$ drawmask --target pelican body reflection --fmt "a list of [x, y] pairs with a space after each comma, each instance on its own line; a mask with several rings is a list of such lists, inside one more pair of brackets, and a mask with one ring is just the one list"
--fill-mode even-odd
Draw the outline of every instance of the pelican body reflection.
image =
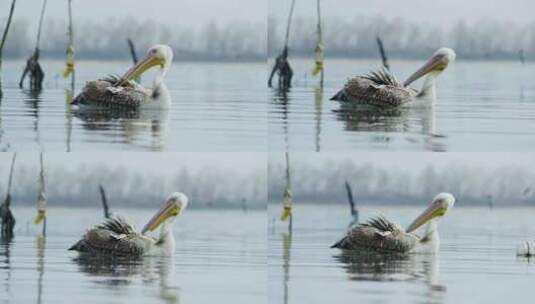
[[398, 282], [406, 281], [409, 282], [419, 282], [428, 286], [426, 297], [433, 303], [439, 303], [443, 301], [447, 289], [445, 285], [440, 284], [439, 277], [439, 256], [434, 254], [411, 254], [407, 255], [399, 254], [386, 255], [371, 253], [342, 252], [344, 253], [333, 255], [333, 259], [346, 271], [349, 280], [354, 281]]
[[167, 303], [179, 303], [179, 292], [180, 288], [176, 285], [174, 258], [163, 256], [153, 256], [145, 258], [135, 257], [99, 256], [82, 255], [72, 259], [72, 262], [76, 264], [79, 271], [99, 279], [96, 282], [110, 289], [114, 289], [128, 286], [134, 283], [140, 279], [144, 285], [150, 285], [157, 281], [159, 287], [159, 298], [163, 300]]

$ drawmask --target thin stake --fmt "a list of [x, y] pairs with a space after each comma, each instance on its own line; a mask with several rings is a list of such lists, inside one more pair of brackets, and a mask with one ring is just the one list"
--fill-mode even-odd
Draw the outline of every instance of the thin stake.
[[[14, 11], [16, 0], [13, 0], [10, 9], [6, 26], [3, 33], [2, 39], [0, 42], [0, 76], [1, 74], [2, 60], [2, 56], [3, 50], [7, 37], [11, 23]], [[2, 97], [1, 81], [1, 77], [0, 80], [0, 97]]]
[[138, 60], [138, 59], [133, 42], [129, 37], [127, 40], [127, 44], [128, 43], [131, 55], [134, 64], [137, 64]]
[[110, 218], [109, 207], [107, 202], [107, 198], [105, 192], [105, 191], [102, 185], [99, 185], [99, 188], [101, 196], [102, 206], [103, 204], [104, 216], [106, 218]]
[[[131, 55], [134, 65], [137, 64], [138, 60], [138, 59], [133, 42], [129, 37], [127, 40], [127, 44], [128, 43]], [[136, 82], [140, 83], [141, 79], [140, 76], [135, 79]]]
[[322, 58], [316, 58], [317, 61], [320, 60], [321, 67], [320, 74], [320, 86], [323, 87], [324, 81], [324, 68], [323, 64], [324, 56], [324, 49], [322, 34], [322, 29], [321, 8], [321, 4], [320, 0], [317, 0], [317, 14], [318, 20], [317, 25], [318, 39], [317, 52], [321, 54], [317, 56]]
[[44, 17], [45, 10], [47, 2], [47, 0], [44, 0], [43, 3], [41, 11], [39, 23], [35, 49], [38, 50], [39, 48], [41, 35], [42, 29], [42, 25]]
[[356, 207], [356, 204], [354, 199], [353, 192], [349, 183], [346, 180], [345, 184], [346, 192], [347, 192], [348, 200], [350, 206], [350, 210], [352, 218], [353, 218], [350, 225], [352, 225], [358, 222], [358, 215], [359, 217], [358, 211]]
[[290, 11], [288, 16], [286, 32], [285, 39], [285, 47], [287, 47], [288, 46], [290, 33], [291, 23], [292, 18], [295, 5], [295, 0], [292, 0]]
[[382, 59], [382, 63], [384, 67], [388, 70], [390, 70], [390, 66], [389, 65], [388, 60], [384, 47], [383, 43], [380, 37], [378, 35], [376, 38], [380, 54]]
[[74, 58], [74, 44], [72, 16], [72, 0], [68, 0], [68, 12], [69, 24], [68, 28], [69, 44], [68, 53], [70, 49], [71, 53], [72, 51], [72, 70], [70, 74], [71, 74], [71, 91], [74, 92], [75, 86], [75, 79]]
[[345, 183], [346, 193], [347, 191], [348, 200], [350, 207], [350, 212], [352, 216], [356, 213], [355, 206], [354, 198], [350, 184], [346, 181]]

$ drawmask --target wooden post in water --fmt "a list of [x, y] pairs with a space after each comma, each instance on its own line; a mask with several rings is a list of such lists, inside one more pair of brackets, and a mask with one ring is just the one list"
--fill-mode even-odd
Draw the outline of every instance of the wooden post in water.
[[109, 206], [108, 206], [106, 194], [103, 186], [100, 183], [99, 188], [99, 190], [101, 195], [101, 199], [103, 207], [104, 215], [105, 218], [110, 218]]
[[16, 0], [12, 0], [7, 22], [3, 32], [2, 39], [0, 42], [0, 99], [2, 96], [2, 84], [1, 80], [2, 62], [2, 58], [3, 50], [7, 37], [11, 23], [14, 10], [16, 2]]
[[315, 66], [312, 75], [316, 75], [320, 72], [320, 87], [323, 88], [324, 80], [324, 47], [322, 33], [321, 7], [321, 3], [320, 0], [317, 0], [317, 28], [318, 40], [317, 45], [315, 51]]
[[138, 60], [138, 59], [133, 42], [129, 37], [127, 40], [127, 42], [129, 46], [130, 51], [132, 59], [134, 64], [137, 64]]
[[72, 15], [72, 0], [68, 0], [68, 18], [69, 22], [68, 29], [69, 44], [66, 51], [67, 58], [66, 63], [66, 67], [63, 73], [64, 78], [67, 78], [70, 74], [71, 78], [71, 90], [74, 95], [75, 85], [75, 64], [74, 59], [75, 55], [74, 50], [74, 45]]
[[383, 66], [388, 70], [390, 71], [390, 67], [388, 61], [388, 60], [384, 46], [382, 41], [380, 37], [378, 36], [377, 35], [376, 39], [381, 57]]
[[292, 0], [291, 5], [290, 11], [288, 17], [284, 46], [282, 52], [277, 57], [274, 65], [268, 79], [268, 87], [272, 87], [272, 81], [273, 77], [277, 72], [278, 76], [278, 89], [283, 91], [287, 91], [291, 86], [291, 82], [293, 75], [293, 71], [288, 61], [288, 47], [291, 24], [291, 22], [295, 5], [295, 0]]
[[350, 185], [348, 181], [346, 181], [345, 183], [346, 193], [347, 191], [348, 200], [350, 207], [350, 211], [352, 218], [351, 225], [355, 223], [358, 223], [358, 218], [359, 216], [357, 208], [356, 210], [356, 205], [354, 199], [353, 192]]
[[[129, 46], [130, 52], [134, 65], [137, 64], [138, 60], [138, 59], [133, 42], [129, 37], [127, 40], [127, 42]], [[140, 83], [141, 79], [141, 77], [139, 76], [134, 80], [139, 83]]]
[[22, 88], [25, 77], [29, 74], [30, 84], [30, 90], [40, 90], [42, 87], [42, 83], [44, 79], [45, 74], [42, 68], [39, 63], [40, 49], [39, 47], [45, 10], [46, 8], [47, 0], [43, 0], [39, 21], [36, 42], [34, 51], [30, 57], [27, 60], [23, 73], [19, 82], [19, 87]]

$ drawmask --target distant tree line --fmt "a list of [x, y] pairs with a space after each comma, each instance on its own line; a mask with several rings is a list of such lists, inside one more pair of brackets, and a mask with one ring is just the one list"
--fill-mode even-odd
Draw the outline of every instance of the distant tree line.
[[[101, 204], [99, 189], [99, 184], [104, 185], [111, 209], [116, 206], [141, 207], [152, 207], [161, 203], [167, 195], [174, 191], [182, 191], [190, 197], [191, 208], [242, 208], [244, 204], [250, 209], [256, 209], [265, 208], [266, 196], [266, 176], [263, 170], [253, 171], [239, 175], [235, 173], [212, 168], [194, 171], [183, 168], [168, 177], [158, 174], [143, 172], [125, 167], [117, 167], [113, 168], [103, 165], [81, 165], [77, 167], [48, 167], [46, 173], [46, 188], [49, 205], [62, 206], [92, 206], [100, 208]], [[37, 200], [39, 168], [18, 163], [15, 169], [12, 192], [12, 205], [34, 205]], [[0, 196], [4, 197], [7, 184], [7, 176], [1, 176], [0, 181]], [[9, 172], [9, 164], [0, 167], [0, 172], [5, 173]]]
[[[524, 25], [490, 19], [484, 19], [471, 23], [461, 20], [457, 21], [450, 29], [444, 29], [436, 25], [420, 24], [400, 18], [388, 18], [380, 15], [371, 17], [356, 16], [353, 20], [335, 19], [328, 19], [324, 21], [323, 35], [327, 57], [368, 58], [379, 58], [375, 36], [380, 36], [384, 42], [386, 50], [389, 56], [397, 58], [420, 58], [429, 56], [433, 51], [442, 46], [447, 46], [455, 49], [459, 58], [468, 59], [497, 59], [518, 60], [521, 50], [528, 60], [535, 59], [535, 22]], [[296, 18], [293, 22], [290, 44], [291, 54], [295, 56], [313, 56], [313, 52], [316, 42], [316, 22], [315, 18]], [[285, 30], [285, 20], [281, 17], [271, 16], [268, 20], [268, 55], [273, 58], [279, 52], [283, 45]]]
[[[446, 166], [439, 168], [429, 165], [420, 170], [410, 170], [401, 166], [397, 167], [387, 167], [382, 165], [365, 162], [358, 164], [349, 159], [338, 161], [329, 161], [317, 164], [297, 161], [292, 162], [292, 188], [294, 200], [302, 203], [347, 204], [347, 199], [344, 183], [347, 180], [353, 188], [357, 202], [372, 204], [419, 204], [426, 203], [435, 195], [440, 192], [452, 192], [463, 206], [476, 205], [488, 205], [491, 199], [494, 206], [529, 205], [535, 206], [535, 169], [526, 167], [510, 166], [483, 168], [466, 164], [450, 163]], [[270, 164], [269, 172], [268, 192], [270, 203], [281, 203], [285, 184], [285, 173], [284, 162]]]
[[[77, 58], [88, 59], [131, 59], [127, 43], [127, 38], [132, 38], [138, 51], [143, 53], [152, 45], [158, 43], [170, 44], [175, 53], [175, 60], [213, 60], [232, 61], [265, 60], [266, 52], [266, 35], [258, 35], [265, 32], [265, 22], [254, 23], [237, 21], [222, 25], [211, 22], [198, 29], [182, 26], [172, 26], [160, 24], [153, 20], [141, 20], [131, 17], [124, 18], [110, 18], [103, 21], [76, 21], [74, 32], [76, 54]], [[13, 20], [11, 31], [6, 43], [4, 54], [6, 58], [26, 58], [34, 47], [36, 26], [35, 22], [19, 18]], [[48, 18], [43, 25], [43, 30], [41, 44], [41, 58], [64, 58], [67, 41], [67, 21]], [[5, 20], [0, 20], [0, 24], [4, 24]]]

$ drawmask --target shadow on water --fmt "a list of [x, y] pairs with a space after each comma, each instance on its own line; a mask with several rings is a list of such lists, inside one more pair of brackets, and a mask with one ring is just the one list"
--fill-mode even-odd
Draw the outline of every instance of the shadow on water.
[[432, 303], [442, 303], [447, 290], [446, 286], [439, 283], [439, 256], [432, 254], [387, 254], [365, 253], [344, 252], [332, 256], [335, 261], [347, 272], [349, 280], [354, 281], [400, 282], [398, 281], [421, 282], [425, 284], [429, 287], [425, 296]]
[[128, 286], [140, 278], [145, 285], [151, 285], [158, 281], [159, 284], [159, 297], [167, 303], [179, 303], [179, 288], [176, 284], [174, 259], [171, 257], [149, 257], [137, 258], [105, 257], [97, 256], [81, 255], [71, 260], [78, 265], [79, 271], [95, 277], [95, 283], [104, 285], [112, 289]]

